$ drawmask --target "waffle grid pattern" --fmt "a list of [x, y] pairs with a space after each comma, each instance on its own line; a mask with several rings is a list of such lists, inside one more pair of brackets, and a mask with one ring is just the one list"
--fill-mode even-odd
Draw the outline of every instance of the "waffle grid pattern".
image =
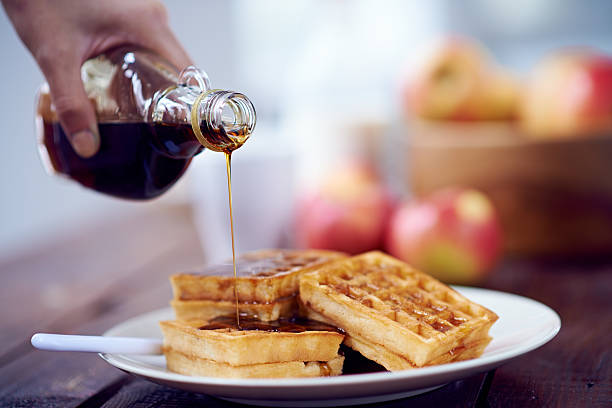
[[466, 322], [482, 320], [491, 312], [471, 302], [433, 278], [385, 255], [377, 253], [371, 253], [343, 262], [336, 271], [331, 268], [324, 274], [320, 284], [331, 288], [381, 315], [398, 323], [425, 340], [450, 335]]
[[[238, 262], [247, 270], [252, 265], [264, 270], [262, 270], [251, 276], [272, 276], [290, 272], [297, 269], [302, 269], [318, 263], [326, 262], [331, 259], [322, 255], [317, 256], [313, 255], [296, 253], [296, 252], [283, 251], [271, 257], [267, 252], [257, 253], [251, 255], [247, 254], [239, 258]], [[265, 264], [265, 269], [260, 266], [261, 262]]]

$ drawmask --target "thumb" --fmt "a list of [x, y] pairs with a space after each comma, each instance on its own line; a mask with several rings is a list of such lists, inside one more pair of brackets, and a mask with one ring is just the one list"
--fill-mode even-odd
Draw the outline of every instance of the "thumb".
[[98, 150], [100, 146], [100, 141], [97, 123], [94, 109], [86, 94], [81, 80], [79, 63], [67, 64], [65, 60], [56, 60], [53, 65], [42, 68], [49, 85], [52, 101], [61, 124], [72, 147], [79, 156], [86, 158], [93, 156]]

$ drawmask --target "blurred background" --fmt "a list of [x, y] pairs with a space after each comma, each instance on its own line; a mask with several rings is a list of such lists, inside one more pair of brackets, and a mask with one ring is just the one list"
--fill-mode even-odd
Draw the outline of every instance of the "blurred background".
[[[166, 2], [173, 29], [198, 66], [206, 70], [215, 88], [239, 90], [250, 97], [257, 109], [257, 127], [251, 140], [234, 154], [234, 198], [239, 251], [278, 246], [328, 247], [355, 253], [379, 247], [432, 271], [440, 271], [447, 281], [470, 281], [506, 253], [548, 255], [600, 254], [612, 251], [612, 146], [609, 116], [612, 112], [610, 56], [612, 52], [612, 3], [604, 0], [588, 2], [548, 0], [394, 1], [198, 1]], [[207, 151], [197, 157], [184, 178], [167, 195], [146, 203], [117, 200], [92, 191], [64, 179], [48, 175], [39, 159], [34, 126], [34, 94], [44, 79], [2, 12], [0, 22], [2, 64], [0, 70], [4, 95], [0, 104], [0, 131], [4, 136], [0, 164], [1, 213], [0, 258], [13, 257], [42, 242], [59, 240], [84, 227], [156, 207], [191, 205], [207, 261], [225, 259], [230, 252], [224, 157]], [[588, 46], [598, 51], [563, 53], [565, 47]]]

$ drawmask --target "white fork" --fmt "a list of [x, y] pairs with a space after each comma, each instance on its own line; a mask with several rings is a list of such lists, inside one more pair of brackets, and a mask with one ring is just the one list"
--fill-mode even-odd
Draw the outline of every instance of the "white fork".
[[75, 335], [52, 334], [46, 333], [35, 333], [31, 339], [31, 344], [36, 348], [41, 350], [56, 351], [70, 351], [123, 354], [162, 354], [162, 340], [151, 338], [113, 337], [97, 336]]

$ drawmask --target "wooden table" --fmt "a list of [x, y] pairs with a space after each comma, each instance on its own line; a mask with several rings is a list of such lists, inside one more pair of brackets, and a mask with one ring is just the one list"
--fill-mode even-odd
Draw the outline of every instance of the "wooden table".
[[[204, 395], [194, 394], [157, 385], [129, 375], [108, 365], [95, 354], [34, 351], [28, 341], [34, 331], [98, 334], [129, 317], [167, 305], [171, 293], [167, 278], [173, 272], [184, 271], [202, 264], [202, 255], [189, 208], [178, 206], [140, 213], [128, 219], [105, 220], [66, 240], [31, 249], [28, 253], [0, 263], [2, 282], [0, 305], [2, 350], [0, 354], [0, 406], [69, 407], [171, 407], [186, 406], [231, 407], [236, 405]], [[548, 344], [495, 370], [458, 381], [421, 396], [374, 406], [452, 407], [456, 406], [507, 407], [612, 407], [612, 260], [560, 262], [523, 260], [508, 260], [497, 269], [485, 286], [530, 297], [549, 305], [561, 315], [563, 326], [558, 336]]]

